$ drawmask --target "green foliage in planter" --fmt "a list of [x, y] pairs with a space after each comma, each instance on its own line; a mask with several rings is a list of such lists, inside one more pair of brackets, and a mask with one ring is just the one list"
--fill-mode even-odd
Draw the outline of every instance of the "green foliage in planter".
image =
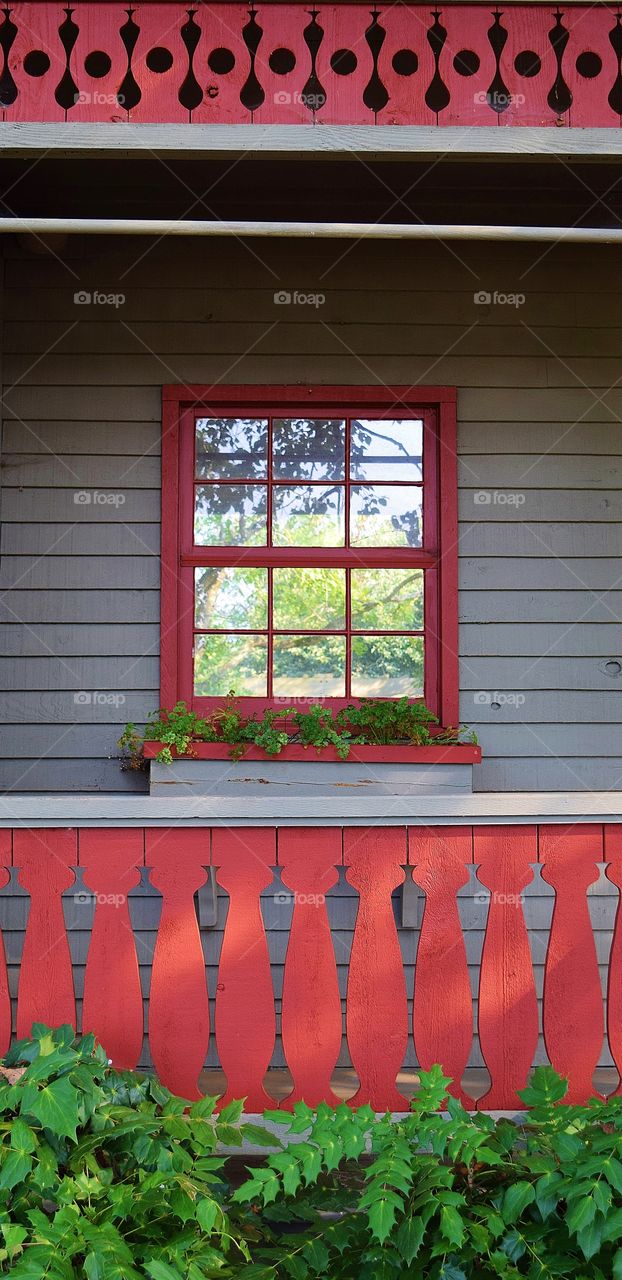
[[[318, 750], [333, 745], [341, 759], [347, 759], [352, 744], [387, 745], [402, 743], [420, 745], [457, 743], [460, 730], [449, 729], [433, 734], [430, 727], [438, 724], [437, 718], [420, 702], [411, 702], [406, 698], [394, 700], [364, 699], [335, 713], [329, 705], [317, 703], [303, 711], [294, 707], [265, 710], [261, 718], [244, 715], [232, 691], [220, 708], [207, 718], [200, 717], [181, 700], [172, 710], [160, 709], [149, 718], [142, 738], [134, 724], [127, 724], [118, 746], [129, 752], [128, 767], [141, 768], [143, 741], [158, 741], [164, 744], [156, 759], [164, 763], [172, 763], [172, 748], [180, 755], [191, 754], [193, 742], [230, 743], [232, 759], [240, 759], [249, 745], [254, 745], [275, 757], [291, 742]], [[468, 740], [475, 743], [476, 736], [472, 733]]]
[[362, 1108], [295, 1105], [293, 1114], [277, 1111], [264, 1113], [292, 1141], [240, 1175], [220, 1151], [247, 1138], [268, 1146], [265, 1131], [240, 1123], [241, 1103], [230, 1104], [215, 1118], [213, 1097], [191, 1104], [171, 1096], [155, 1079], [113, 1070], [91, 1035], [77, 1041], [71, 1028], [34, 1027], [32, 1040], [16, 1044], [0, 1070], [0, 1273], [18, 1280], [203, 1280], [239, 1276], [246, 1280], [399, 1280], [487, 1280], [491, 1277], [536, 1279], [619, 1280], [622, 1276], [622, 1099], [595, 1100], [585, 1107], [559, 1105], [567, 1086], [551, 1068], [539, 1068], [522, 1096], [533, 1109], [521, 1124], [467, 1112], [445, 1093], [447, 1082], [439, 1066], [424, 1074], [410, 1113], [396, 1121]]

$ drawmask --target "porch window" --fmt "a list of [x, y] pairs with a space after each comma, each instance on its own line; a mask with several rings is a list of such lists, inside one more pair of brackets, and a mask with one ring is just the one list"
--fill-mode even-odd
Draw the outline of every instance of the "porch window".
[[215, 396], [211, 388], [190, 401], [182, 388], [165, 389], [163, 531], [163, 705], [181, 698], [206, 712], [232, 689], [250, 706], [329, 699], [339, 704], [358, 697], [422, 697], [446, 724], [456, 719], [455, 638], [455, 457], [451, 393], [409, 393], [329, 388], [310, 394], [293, 387], [269, 393], [259, 388], [236, 388]]

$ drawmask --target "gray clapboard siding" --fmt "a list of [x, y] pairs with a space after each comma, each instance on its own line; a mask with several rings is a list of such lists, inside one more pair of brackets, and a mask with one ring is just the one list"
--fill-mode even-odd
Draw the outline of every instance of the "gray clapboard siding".
[[[102, 498], [106, 493], [119, 491], [124, 494], [126, 489], [158, 488], [160, 484], [160, 459], [142, 455], [115, 457], [72, 454], [61, 458], [52, 453], [40, 453], [32, 456], [27, 452], [8, 456], [5, 469], [5, 483], [7, 488], [24, 486], [61, 488], [91, 491], [91, 503], [76, 501], [75, 506], [115, 505], [112, 501], [105, 503]], [[84, 432], [92, 431], [90, 424], [84, 423]], [[99, 499], [93, 498], [93, 491], [101, 495]]]
[[493, 454], [468, 456], [462, 455], [459, 460], [459, 481], [470, 487], [497, 488], [514, 492], [529, 488], [568, 489], [620, 488], [622, 481], [622, 458], [613, 456], [554, 456], [540, 452], [532, 455], [515, 454], [497, 456]]
[[62, 623], [67, 622], [90, 623], [159, 622], [159, 591], [112, 590], [92, 591], [45, 590], [45, 592], [7, 591], [0, 594], [0, 620], [15, 623]]
[[122, 771], [117, 760], [101, 760], [91, 761], [87, 770], [82, 759], [52, 759], [44, 758], [39, 760], [0, 760], [0, 790], [7, 791], [44, 793], [61, 791], [81, 793], [95, 792], [102, 793], [134, 792], [145, 790], [145, 775], [136, 771]]
[[[463, 719], [491, 734], [476, 785], [515, 789], [522, 767], [547, 757], [546, 786], [573, 789], [565, 760], [579, 761], [581, 731], [589, 732], [589, 761], [616, 760], [621, 717], [615, 696], [620, 687], [600, 670], [599, 662], [618, 653], [617, 623], [622, 616], [619, 527], [622, 523], [622, 388], [592, 393], [589, 388], [617, 384], [620, 328], [619, 285], [614, 252], [556, 246], [536, 263], [530, 246], [463, 245], [459, 253], [433, 245], [333, 245], [322, 243], [163, 243], [150, 247], [108, 238], [69, 247], [75, 280], [53, 256], [32, 258], [19, 244], [6, 242], [8, 382], [25, 375], [7, 395], [5, 517], [12, 525], [4, 540], [9, 574], [28, 573], [0, 602], [0, 616], [33, 624], [34, 635], [14, 652], [38, 666], [17, 665], [2, 711], [15, 730], [48, 729], [117, 729], [124, 718], [139, 720], [158, 702], [156, 689], [124, 689], [125, 705], [69, 709], [61, 689], [19, 692], [16, 681], [46, 670], [46, 644], [64, 660], [91, 659], [96, 689], [105, 691], [113, 655], [135, 659], [133, 629], [158, 622], [156, 552], [158, 547], [160, 390], [163, 381], [337, 382], [458, 383], [460, 472]], [[75, 305], [74, 291], [94, 288], [126, 294], [120, 308]], [[276, 289], [323, 292], [321, 308], [274, 303]], [[75, 488], [124, 493], [118, 506], [73, 503]], [[473, 295], [480, 290], [525, 293], [524, 304], [479, 306]], [[523, 693], [524, 705], [482, 706], [473, 700], [479, 691]], [[529, 725], [546, 728], [545, 745], [528, 745]], [[519, 505], [501, 501], [509, 491], [525, 498]], [[576, 726], [564, 745], [558, 735], [568, 723]], [[85, 778], [101, 757], [85, 756]], [[72, 758], [66, 755], [68, 785], [74, 786]], [[36, 750], [33, 739], [23, 738], [19, 751]], [[612, 728], [605, 748], [600, 726]], [[529, 784], [542, 790], [545, 773]], [[503, 740], [503, 728], [522, 736]], [[488, 489], [490, 503], [475, 499]]]
[[[98, 687], [87, 690], [76, 689], [76, 692], [86, 692], [91, 694], [91, 702], [76, 700], [72, 690], [34, 691], [29, 690], [0, 693], [0, 723], [36, 725], [40, 723], [58, 725], [60, 736], [68, 724], [100, 724], [117, 725], [128, 721], [143, 723], [149, 714], [156, 706], [159, 699], [159, 690], [156, 685], [150, 690], [102, 690]], [[88, 772], [83, 768], [76, 770], [67, 765], [65, 772], [68, 783], [88, 779]], [[3, 753], [10, 758], [11, 745], [7, 735], [3, 734]]]
[[[494, 689], [530, 691], [530, 696], [536, 696], [536, 690], [605, 690], [613, 697], [622, 694], [622, 658], [616, 663], [615, 656], [612, 660], [596, 658], [544, 656], [512, 657], [490, 657], [467, 657], [461, 660], [460, 684], [466, 698], [468, 689]], [[622, 652], [622, 633], [618, 641]], [[46, 661], [42, 659], [29, 661]]]
[[10, 754], [15, 759], [37, 759], [45, 756], [63, 760], [116, 758], [120, 753], [116, 744], [128, 717], [123, 714], [125, 709], [122, 704], [118, 710], [118, 723], [78, 725], [70, 722], [63, 724], [8, 724], [4, 726], [3, 733], [10, 744]]
[[101, 522], [90, 524], [82, 522], [78, 525], [56, 522], [20, 524], [7, 523], [3, 525], [0, 537], [0, 551], [6, 556], [31, 554], [40, 555], [58, 554], [89, 557], [100, 555], [158, 556], [160, 549], [160, 525], [153, 523], [109, 523]]
[[562, 756], [566, 758], [603, 757], [604, 754], [622, 759], [622, 724], [599, 725], [591, 724], [518, 724], [479, 722], [476, 708], [468, 723], [476, 732], [486, 761], [495, 757], [517, 758], [522, 756], [531, 757], [538, 753], [542, 756]]
[[155, 624], [107, 624], [103, 626], [84, 624], [35, 624], [27, 627], [20, 623], [5, 623], [2, 630], [0, 649], [3, 655], [28, 656], [56, 655], [61, 656], [122, 656], [159, 655], [159, 627]]
[[[540, 558], [549, 556], [570, 557], [609, 557], [617, 552], [622, 553], [622, 524], [543, 523], [528, 523], [504, 522], [496, 521], [482, 526], [466, 523], [459, 526], [459, 552], [463, 556], [515, 557], [519, 555]], [[575, 514], [569, 506], [569, 514]]]
[[[508, 526], [529, 522], [548, 523], [556, 520], [562, 524], [570, 519], [574, 522], [590, 523], [609, 522], [619, 523], [622, 519], [622, 490], [524, 488], [510, 489], [487, 488], [490, 501], [482, 501], [482, 487], [471, 477], [468, 485], [464, 485], [459, 493], [459, 513], [462, 520], [468, 523], [476, 523], [478, 527], [488, 522], [497, 523], [501, 520]], [[525, 501], [508, 503], [506, 494], [518, 492]]]
[[[157, 456], [161, 453], [160, 430], [152, 423], [113, 421], [100, 423], [96, 432], [85, 432], [82, 424], [72, 422], [51, 424], [45, 420], [24, 422], [7, 422], [4, 434], [4, 451], [6, 455], [27, 453], [78, 454], [90, 453], [117, 457], [150, 455]], [[116, 346], [118, 347], [118, 333], [115, 328]]]
[[460, 621], [476, 623], [513, 622], [525, 622], [610, 623], [618, 621], [622, 616], [622, 589], [595, 593], [591, 589], [545, 591], [529, 590], [479, 590], [459, 592]]
[[[622, 716], [618, 698], [615, 693], [622, 693], [618, 684], [606, 691], [594, 690], [538, 690], [516, 691], [515, 685], [500, 688], [487, 680], [480, 688], [472, 693], [462, 689], [460, 696], [460, 720], [467, 725], [474, 723], [531, 724], [537, 734], [539, 724], [559, 723], [573, 726], [587, 723], [606, 726], [620, 723]], [[518, 790], [571, 790], [565, 779], [559, 787], [528, 785]], [[487, 789], [477, 785], [482, 766], [475, 766], [474, 790]], [[500, 698], [494, 698], [495, 693], [501, 694]]]
[[[477, 790], [503, 790], [522, 791], [531, 789], [538, 790], [563, 790], [592, 792], [598, 788], [605, 788], [615, 792], [622, 790], [622, 757], [605, 757], [582, 760], [575, 757], [535, 757], [530, 760], [499, 756], [485, 760], [480, 766], [475, 766], [474, 785]], [[537, 749], [537, 733], [534, 733], [534, 742]], [[604, 739], [603, 748], [607, 745]]]
[[159, 657], [141, 655], [137, 657], [128, 656], [110, 657], [20, 657], [0, 658], [0, 687], [6, 688], [8, 680], [14, 679], [20, 687], [32, 690], [94, 690], [96, 686], [98, 690], [152, 689], [157, 687], [159, 678]]
[[2, 589], [28, 591], [35, 589], [61, 589], [93, 591], [129, 588], [158, 589], [160, 579], [158, 558], [154, 555], [137, 557], [133, 554], [110, 558], [99, 555], [84, 557], [56, 554], [62, 547], [62, 540], [51, 554], [39, 556], [4, 556], [0, 584]]
[[[518, 446], [523, 454], [585, 455], [598, 455], [613, 456], [622, 453], [622, 432], [612, 430], [611, 421], [585, 423], [572, 421], [536, 423], [517, 421], [510, 423], [473, 422], [460, 424], [458, 434], [460, 453], [466, 456], [477, 454], [515, 454]], [[604, 331], [583, 330], [547, 331], [547, 341], [557, 340], [567, 359], [571, 354], [568, 344], [574, 333], [593, 351], [596, 344], [601, 351], [606, 337]], [[611, 355], [622, 350], [622, 329], [612, 344]], [[570, 336], [561, 338], [561, 332]]]
[[[160, 489], [135, 489], [123, 487], [122, 491], [125, 502], [113, 505], [94, 498], [91, 490], [91, 503], [74, 502], [75, 487], [65, 487], [51, 490], [39, 487], [10, 488], [6, 486], [3, 495], [3, 519], [5, 523], [28, 524], [32, 522], [47, 522], [74, 523], [79, 526], [94, 523], [102, 524], [107, 527], [115, 523], [153, 523], [160, 520]], [[119, 491], [115, 484], [113, 492]], [[104, 494], [112, 491], [104, 489]]]
[[463, 558], [460, 564], [460, 581], [462, 590], [487, 588], [492, 591], [501, 591], [511, 583], [514, 588], [530, 591], [535, 589], [568, 590], [575, 588], [583, 588], [587, 594], [614, 589], [622, 584], [622, 565], [619, 558], [578, 558], [556, 559], [534, 558], [530, 560], [511, 558], [482, 557], [477, 559]]
[[[138, 354], [92, 355], [77, 368], [75, 356], [57, 356], [54, 352], [38, 363], [36, 374], [32, 380], [51, 388], [73, 384], [101, 389], [119, 385], [152, 387], [163, 376], [162, 361], [158, 355], [142, 352]], [[490, 386], [525, 385], [544, 388], [548, 385], [546, 361], [542, 359], [512, 356], [501, 365], [492, 365], [489, 356], [464, 356], [454, 354], [444, 357], [444, 375], [451, 385], [479, 386], [485, 378]], [[343, 363], [347, 347], [337, 334], [333, 334], [328, 354], [321, 350], [322, 363], [320, 367], [313, 344], [297, 344], [293, 353], [288, 353], [277, 339], [281, 324], [277, 315], [274, 320], [273, 351], [261, 353], [260, 333], [242, 349], [250, 351], [243, 364], [251, 368], [275, 372], [281, 364], [281, 380], [295, 380], [296, 362], [301, 360], [300, 351], [304, 351], [303, 361], [312, 379], [329, 381]], [[208, 377], [223, 376], [231, 357], [238, 357], [240, 348], [232, 341], [223, 352], [210, 348], [198, 354], [177, 354], [174, 361], [175, 379], [183, 383], [195, 383]], [[5, 357], [6, 377], [23, 389], [23, 381], [32, 365], [32, 356]], [[409, 354], [410, 375], [414, 383], [424, 381], [429, 375], [430, 360], [428, 356], [414, 356]], [[392, 347], [387, 353], [371, 350], [380, 367], [395, 377], [400, 367]], [[15, 405], [14, 393], [8, 392], [6, 396], [9, 406]], [[608, 378], [606, 367], [600, 379], [603, 386]]]
[[527, 621], [526, 626], [519, 628], [509, 623], [467, 624], [460, 626], [460, 653], [465, 659], [477, 656], [507, 657], [513, 653], [517, 657], [567, 656], [608, 657], [615, 653], [622, 642], [621, 625], [612, 621], [596, 623], [576, 623], [569, 627], [563, 624], [546, 624]]

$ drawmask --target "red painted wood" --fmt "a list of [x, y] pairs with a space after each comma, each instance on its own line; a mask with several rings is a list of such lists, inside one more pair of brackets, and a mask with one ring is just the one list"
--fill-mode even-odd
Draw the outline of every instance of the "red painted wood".
[[478, 1012], [480, 1048], [491, 1078], [490, 1090], [478, 1101], [478, 1109], [508, 1109], [523, 1105], [517, 1091], [524, 1087], [535, 1055], [538, 1036], [538, 1011], [531, 955], [523, 907], [523, 889], [534, 879], [531, 864], [537, 863], [537, 830], [530, 825], [474, 828], [474, 860], [479, 880], [491, 893], [480, 970]]
[[[445, 725], [457, 721], [457, 499], [455, 456], [455, 390], [445, 387], [391, 388], [355, 387], [246, 387], [166, 386], [163, 391], [165, 442], [163, 453], [164, 499], [162, 526], [162, 705], [172, 705], [180, 697], [187, 698], [199, 713], [208, 714], [223, 700], [193, 697], [192, 684], [192, 565], [236, 563], [255, 564], [294, 564], [298, 563], [402, 565], [423, 565], [431, 579], [426, 591], [425, 618], [429, 636], [426, 655], [426, 702]], [[425, 452], [424, 525], [428, 547], [412, 552], [401, 549], [321, 549], [313, 553], [301, 548], [200, 549], [194, 546], [192, 524], [194, 412], [200, 407], [215, 413], [238, 413], [251, 408], [269, 414], [300, 410], [301, 402], [328, 416], [335, 411], [356, 413], [381, 409], [383, 415], [421, 413], [425, 421]], [[245, 708], [257, 712], [273, 701], [265, 698], [244, 699]], [[345, 699], [330, 701], [337, 708]]]
[[77, 863], [77, 843], [75, 830], [66, 828], [29, 830], [21, 828], [14, 831], [13, 861], [19, 869], [19, 883], [30, 893], [30, 907], [22, 956], [18, 990], [17, 1015], [17, 1033], [20, 1038], [29, 1037], [33, 1022], [43, 1022], [53, 1026], [68, 1024], [76, 1026], [72, 965], [63, 910], [61, 894], [75, 882], [73, 869]]
[[[314, 33], [319, 39], [315, 71], [328, 100], [315, 114], [304, 105], [303, 94], [315, 91], [309, 80], [313, 62], [304, 36], [311, 24], [311, 10], [300, 3], [267, 3], [253, 11], [258, 45], [253, 69], [264, 98], [254, 111], [241, 98], [251, 70], [251, 57], [243, 34], [249, 23], [249, 6], [242, 4], [189, 4], [154, 0], [131, 11], [138, 33], [131, 55], [131, 70], [142, 93], [130, 114], [131, 121], [284, 124], [297, 123], [443, 125], [477, 126], [555, 124], [558, 115], [546, 101], [558, 71], [552, 42], [556, 5], [511, 4], [500, 13], [497, 26], [502, 38], [498, 81], [494, 81], [496, 64], [490, 36], [495, 10], [486, 4], [453, 4], [436, 11], [427, 6], [385, 6], [376, 12], [375, 32], [381, 37], [376, 82], [388, 97], [385, 106], [364, 102], [372, 82], [373, 60], [368, 39], [372, 9], [363, 3], [316, 5]], [[54, 96], [65, 68], [65, 53], [58, 32], [67, 12], [60, 3], [16, 3], [8, 12], [16, 30], [7, 61], [19, 93], [3, 113], [4, 119], [64, 121], [65, 112]], [[69, 104], [68, 120], [121, 121], [127, 114], [114, 100], [129, 61], [119, 32], [128, 20], [128, 3], [83, 1], [71, 9], [79, 33], [68, 63], [76, 85], [90, 100]], [[568, 41], [562, 60], [562, 75], [574, 98], [570, 110], [562, 113], [563, 122], [576, 126], [620, 126], [607, 99], [617, 77], [617, 61], [610, 37], [616, 26], [616, 10], [610, 5], [573, 5], [562, 17]], [[437, 70], [446, 101], [435, 107], [429, 99], [435, 72], [430, 32], [443, 30]], [[196, 35], [192, 69], [194, 94], [191, 107], [182, 103], [179, 94], [190, 73], [188, 49], [181, 35], [184, 27]], [[497, 114], [486, 97], [493, 81], [505, 87], [509, 97], [508, 110]], [[536, 75], [525, 76], [515, 69], [517, 55], [536, 51], [542, 64]], [[28, 74], [23, 59], [32, 52], [47, 52], [51, 66], [40, 75]], [[113, 63], [100, 78], [85, 71], [87, 56], [99, 50]], [[337, 75], [331, 61], [340, 48], [356, 56], [356, 66], [349, 75]], [[401, 75], [394, 65], [395, 56], [405, 50], [416, 54], [418, 62], [413, 74]], [[281, 48], [295, 56], [295, 67], [280, 76], [273, 66], [274, 53]], [[582, 75], [577, 62], [585, 53], [597, 54], [602, 64], [595, 74]], [[166, 49], [173, 64], [159, 73], [147, 59], [153, 49]], [[233, 63], [217, 71], [207, 61], [218, 48], [233, 54]], [[478, 56], [474, 75], [459, 74], [459, 55], [465, 51]]]
[[[9, 1047], [11, 1036], [11, 1007], [5, 950], [3, 936], [0, 930], [0, 1055], [4, 1055]], [[4, 888], [9, 883], [12, 860], [12, 831], [4, 828], [0, 833], [0, 888]]]
[[351, 1105], [368, 1103], [376, 1110], [405, 1110], [408, 1104], [396, 1087], [396, 1078], [404, 1059], [408, 1038], [406, 989], [402, 959], [391, 897], [392, 892], [405, 878], [403, 867], [407, 863], [406, 834], [404, 828], [346, 828], [344, 832], [344, 862], [348, 869], [347, 880], [359, 892], [359, 905], [349, 965], [346, 1024], [349, 1052], [360, 1083]]
[[[352, 746], [346, 762], [400, 763], [476, 763], [481, 761], [481, 748], [468, 744], [450, 744], [439, 746]], [[260, 748], [251, 745], [245, 750], [242, 759], [247, 760], [260, 760], [273, 759], [285, 761], [311, 761], [315, 759], [322, 761], [342, 762], [335, 749], [328, 747], [318, 750], [294, 744], [284, 747], [277, 757], [271, 757]], [[231, 745], [226, 743], [195, 743], [190, 753], [180, 756], [173, 747], [172, 754], [176, 759], [231, 759]], [[145, 742], [143, 755], [148, 759], [154, 759], [162, 749], [164, 744], [157, 742]]]
[[541, 826], [539, 834], [539, 854], [543, 878], [555, 888], [556, 895], [545, 969], [543, 1015], [544, 1038], [552, 1066], [570, 1080], [565, 1102], [580, 1103], [594, 1095], [593, 1076], [603, 1044], [603, 1007], [596, 950], [586, 897], [588, 887], [598, 879], [597, 862], [603, 858], [603, 828], [595, 823], [575, 826]]
[[413, 878], [426, 895], [416, 960], [413, 1008], [413, 1033], [418, 1062], [427, 1071], [437, 1062], [453, 1081], [449, 1091], [471, 1109], [474, 1101], [463, 1091], [461, 1082], [470, 1053], [473, 1037], [472, 1001], [466, 952], [456, 898], [457, 890], [469, 882], [468, 866], [472, 861], [472, 830], [468, 827], [412, 828], [408, 832], [409, 861]]
[[276, 852], [275, 830], [269, 828], [217, 829], [212, 833], [212, 856], [219, 884], [229, 893], [229, 905], [220, 959], [216, 1000], [216, 1036], [219, 1058], [227, 1079], [227, 1092], [222, 1102], [246, 1096], [246, 1109], [252, 1113], [274, 1105], [265, 1089], [263, 1082], [274, 1049], [276, 1025], [273, 990], [267, 941], [260, 906], [260, 892], [272, 883]]
[[197, 1082], [207, 1054], [210, 1027], [206, 972], [194, 898], [195, 892], [207, 881], [206, 868], [210, 863], [209, 832], [202, 828], [147, 828], [145, 854], [151, 882], [162, 895], [162, 910], [152, 966], [149, 1017], [149, 1041], [154, 1064], [161, 1080], [173, 1092], [185, 1098], [196, 1099], [200, 1097]]
[[[622, 905], [619, 898], [617, 905], [614, 930], [609, 960], [607, 988], [607, 1032], [610, 1051], [621, 1078], [617, 1088], [614, 1092], [615, 1096], [622, 1096]], [[622, 886], [622, 824], [606, 824], [604, 828], [604, 857], [606, 865], [605, 871], [607, 878], [621, 890]]]
[[96, 897], [95, 913], [85, 972], [82, 1023], [83, 1032], [92, 1031], [104, 1047], [114, 1066], [120, 1069], [134, 1069], [139, 1061], [143, 1039], [143, 1004], [136, 948], [127, 895], [129, 891], [140, 883], [140, 868], [144, 863], [144, 834], [140, 828], [87, 829], [79, 832], [79, 864], [83, 869], [83, 881]]
[[342, 833], [336, 828], [282, 828], [278, 837], [278, 860], [282, 870], [282, 881], [294, 894], [294, 906], [283, 979], [281, 1028], [284, 1053], [294, 1081], [293, 1091], [282, 1105], [288, 1109], [301, 1098], [312, 1107], [324, 1101], [335, 1106], [339, 1100], [331, 1088], [330, 1080], [340, 1052], [342, 1037], [342, 1014], [334, 949], [325, 901], [328, 890], [338, 882], [338, 867], [342, 860]]

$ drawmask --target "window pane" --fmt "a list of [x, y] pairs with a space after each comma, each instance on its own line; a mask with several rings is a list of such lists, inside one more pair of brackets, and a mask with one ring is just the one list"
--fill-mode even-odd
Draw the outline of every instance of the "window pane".
[[273, 573], [273, 613], [275, 629], [282, 630], [302, 629], [311, 630], [336, 630], [345, 628], [345, 571], [341, 569], [315, 568], [305, 567], [301, 568], [276, 568]]
[[224, 568], [207, 567], [195, 569], [195, 623], [197, 627], [210, 629], [253, 630], [267, 628], [267, 570], [263, 568], [228, 567]]
[[345, 491], [343, 486], [278, 486], [273, 489], [273, 541], [275, 546], [343, 546], [345, 535]]
[[232, 688], [237, 696], [265, 696], [267, 692], [267, 638], [263, 636], [223, 634], [195, 636], [194, 657], [194, 691], [196, 696], [213, 697], [225, 697]]
[[297, 418], [293, 419], [273, 419], [273, 473], [276, 478], [309, 479], [343, 479], [345, 474], [345, 420], [334, 420]]
[[395, 697], [402, 696], [417, 697], [423, 695], [423, 637], [409, 637], [353, 636], [352, 641], [352, 695], [359, 697]]
[[274, 659], [273, 692], [277, 696], [319, 698], [345, 696], [345, 637], [327, 636], [288, 636], [274, 635]]
[[351, 527], [350, 538], [352, 546], [388, 547], [393, 546], [420, 547], [422, 543], [422, 488], [418, 486], [378, 486], [353, 486], [351, 492]]
[[353, 420], [351, 426], [351, 477], [355, 479], [416, 481], [422, 479], [423, 421], [416, 420]]
[[369, 629], [406, 631], [423, 629], [423, 571], [418, 569], [353, 569], [351, 575], [351, 604], [352, 626], [355, 630]]
[[214, 418], [199, 418], [196, 422], [196, 476], [203, 478], [228, 478], [265, 479], [267, 475], [267, 453], [268, 423], [266, 419]]
[[266, 545], [267, 486], [216, 484], [195, 487], [195, 544], [200, 545]]

